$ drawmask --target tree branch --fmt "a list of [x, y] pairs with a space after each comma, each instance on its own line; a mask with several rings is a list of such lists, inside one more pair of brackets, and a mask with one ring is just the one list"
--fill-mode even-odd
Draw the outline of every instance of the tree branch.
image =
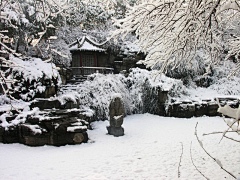
[[194, 163], [192, 156], [192, 147], [191, 149], [192, 145], [192, 141], [191, 140], [190, 149], [190, 153], [191, 161], [196, 170], [206, 179], [209, 180], [211, 180], [205, 176], [197, 167]]
[[178, 167], [178, 178], [180, 178], [180, 169], [181, 163], [183, 152], [183, 143], [181, 142], [182, 151], [180, 157], [180, 159]]
[[209, 154], [205, 148], [203, 146], [202, 140], [201, 142], [197, 134], [197, 127], [198, 123], [197, 121], [195, 128], [195, 135], [197, 139], [199, 144], [200, 144], [201, 147], [207, 155], [217, 163], [219, 167], [231, 176], [236, 179], [236, 178], [232, 173], [228, 171], [224, 168], [223, 167], [220, 161]]

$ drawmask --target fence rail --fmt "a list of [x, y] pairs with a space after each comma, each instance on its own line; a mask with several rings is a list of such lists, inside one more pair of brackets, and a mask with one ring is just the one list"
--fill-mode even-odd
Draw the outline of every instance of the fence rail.
[[79, 75], [84, 76], [89, 75], [95, 73], [96, 73], [99, 72], [97, 73], [108, 74], [113, 73], [114, 69], [113, 68], [101, 67], [71, 67], [72, 71], [74, 75]]

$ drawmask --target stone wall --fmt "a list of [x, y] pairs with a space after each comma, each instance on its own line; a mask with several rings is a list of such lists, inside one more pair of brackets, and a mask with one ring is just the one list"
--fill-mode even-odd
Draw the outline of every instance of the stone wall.
[[[7, 131], [5, 128], [0, 127], [0, 142], [7, 143], [20, 143], [31, 146], [53, 145], [58, 146], [69, 144], [79, 144], [88, 141], [87, 128], [89, 124], [85, 121], [77, 118], [78, 117], [72, 117], [68, 114], [64, 113], [56, 117], [50, 117], [40, 118], [29, 116], [25, 123], [10, 127]], [[81, 126], [75, 126], [80, 124], [81, 122]]]
[[197, 117], [205, 115], [210, 116], [215, 116], [222, 115], [217, 112], [218, 108], [218, 105], [216, 101], [212, 102], [213, 101], [209, 102], [198, 103], [194, 102], [186, 102], [176, 103], [169, 105], [167, 109], [166, 116], [173, 117], [186, 118], [190, 118], [194, 116]]
[[[168, 92], [166, 91], [161, 91], [161, 89], [159, 89], [158, 94], [158, 115], [172, 117], [187, 118], [205, 116], [203, 115], [210, 116], [221, 116], [221, 114], [217, 112], [219, 106], [218, 105], [216, 99], [212, 100], [210, 99], [202, 100], [202, 102], [201, 103], [193, 101], [184, 101], [170, 104], [166, 104], [168, 96]], [[234, 108], [238, 108], [238, 107], [240, 103], [240, 99], [234, 98], [218, 98], [220, 102], [221, 106], [223, 106], [227, 104]]]
[[59, 72], [62, 82], [63, 85], [66, 85], [68, 80], [72, 79], [73, 73], [72, 75], [72, 70], [69, 68], [67, 68], [62, 65], [58, 65], [56, 66], [60, 68]]

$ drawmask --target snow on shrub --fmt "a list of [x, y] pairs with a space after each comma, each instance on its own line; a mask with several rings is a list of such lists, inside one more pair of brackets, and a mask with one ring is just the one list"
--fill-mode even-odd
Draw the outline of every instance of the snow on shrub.
[[38, 43], [37, 56], [43, 59], [49, 59], [51, 56], [53, 63], [65, 66], [65, 67], [69, 67], [71, 63], [72, 59], [72, 56], [68, 46], [63, 39], [59, 38], [55, 40], [51, 40], [50, 46], [49, 48], [49, 43], [46, 41], [42, 41]]
[[232, 77], [227, 78], [230, 73], [236, 66], [236, 65], [234, 62], [230, 61], [224, 61], [222, 65], [218, 68], [213, 70], [213, 74], [212, 79], [213, 81], [209, 88], [215, 90], [220, 94], [227, 95], [238, 95], [240, 94], [240, 90], [239, 86], [240, 82], [240, 74], [236, 74], [235, 76], [230, 76]]
[[[126, 77], [120, 74], [110, 74], [106, 75], [100, 74], [94, 74], [88, 77], [88, 79], [77, 87], [77, 90], [72, 92], [66, 92], [58, 97], [58, 98], [61, 103], [65, 103], [67, 101], [71, 101], [75, 102], [78, 100], [80, 105], [80, 109], [86, 110], [89, 109], [94, 110], [96, 119], [101, 120], [108, 119], [109, 111], [109, 105], [111, 100], [111, 96], [117, 93], [121, 95], [123, 100], [125, 114], [147, 113], [145, 112], [156, 114], [158, 106], [158, 91], [160, 87], [161, 90], [170, 91], [179, 90], [175, 87], [183, 86], [180, 80], [175, 80], [167, 77], [163, 75], [158, 77], [154, 82], [153, 79], [152, 73], [153, 72], [137, 68], [135, 68], [130, 70], [128, 77]], [[182, 92], [176, 92], [172, 94], [176, 94]]]
[[126, 83], [128, 86], [130, 94], [132, 101], [132, 113], [144, 113], [149, 112], [153, 113], [156, 112], [157, 106], [157, 93], [158, 89], [156, 83], [153, 83], [151, 73], [149, 71], [137, 68], [133, 68], [135, 69], [130, 69], [130, 73], [126, 79]]
[[181, 80], [170, 78], [164, 75], [165, 74], [159, 75], [155, 80], [153, 75], [157, 72], [153, 70], [149, 71], [143, 69], [135, 68], [130, 70], [130, 74], [128, 76], [127, 80], [130, 91], [130, 96], [132, 97], [133, 101], [132, 101], [134, 105], [133, 106], [134, 108], [133, 113], [150, 113], [155, 114], [157, 113], [158, 105], [158, 92], [159, 90], [164, 91], [168, 91], [168, 97], [170, 102], [173, 98], [179, 97], [183, 94], [186, 94], [186, 88]]
[[106, 75], [100, 74], [94, 74], [90, 76], [89, 76], [87, 80], [77, 88], [76, 92], [71, 92], [60, 96], [59, 98], [60, 102], [64, 103], [64, 101], [69, 100], [78, 99], [80, 104], [80, 109], [91, 109], [95, 111], [95, 115], [97, 119], [107, 119], [109, 112], [109, 104], [111, 100], [111, 96], [116, 93], [120, 93], [122, 95], [125, 111], [126, 114], [130, 114], [131, 110], [131, 99], [129, 96], [129, 92], [124, 82], [125, 77], [121, 74], [117, 75], [110, 74]]
[[[13, 89], [14, 87], [14, 96], [18, 98], [21, 98], [28, 101], [33, 99], [37, 94], [41, 94], [45, 91], [47, 86], [58, 86], [61, 84], [61, 80], [60, 76], [58, 72], [55, 68], [55, 64], [46, 63], [40, 59], [38, 58], [34, 58], [30, 57], [28, 58], [20, 59], [12, 55], [11, 54], [9, 58], [20, 66], [13, 67], [7, 70], [8, 76], [8, 78], [14, 79], [18, 80], [17, 81], [14, 85], [8, 84], [8, 86], [12, 86]], [[20, 97], [18, 97], [18, 93]]]

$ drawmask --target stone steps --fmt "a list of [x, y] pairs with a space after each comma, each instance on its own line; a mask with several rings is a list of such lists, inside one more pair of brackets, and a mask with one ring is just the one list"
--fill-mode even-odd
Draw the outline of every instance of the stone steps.
[[77, 82], [72, 84], [69, 83], [65, 85], [63, 85], [59, 88], [58, 93], [59, 94], [65, 94], [67, 92], [73, 92], [78, 90], [78, 88], [83, 84], [81, 82]]
[[87, 76], [78, 75], [74, 75], [74, 77], [66, 82], [69, 84], [76, 84], [84, 82], [86, 79], [87, 81]]

